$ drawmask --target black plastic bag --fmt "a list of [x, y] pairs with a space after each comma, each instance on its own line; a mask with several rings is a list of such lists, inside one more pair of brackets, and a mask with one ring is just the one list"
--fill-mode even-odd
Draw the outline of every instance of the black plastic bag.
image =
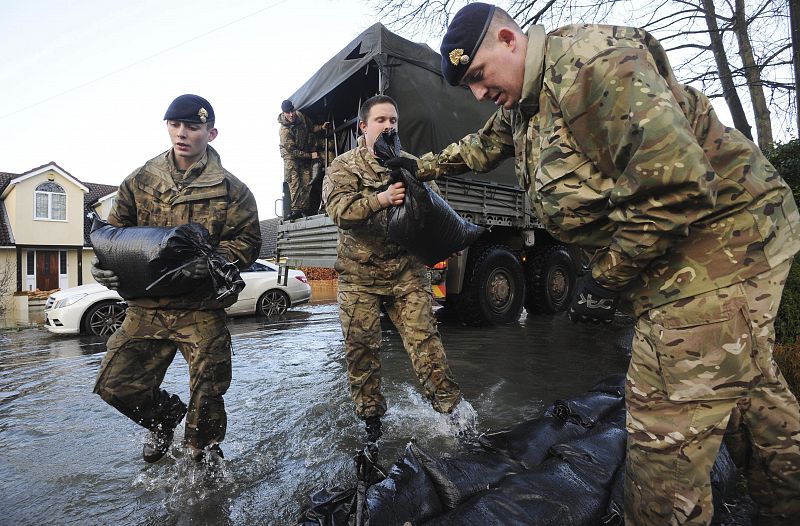
[[[404, 168], [396, 168], [390, 184], [401, 181], [406, 187], [405, 199], [402, 205], [390, 207], [387, 227], [389, 239], [401, 245], [427, 265], [432, 265], [467, 247], [477, 240], [486, 229], [473, 224], [458, 215], [444, 199]], [[374, 147], [376, 157], [382, 165], [387, 161], [400, 155], [401, 149], [398, 134], [393, 130], [383, 132], [376, 141]]]
[[[245, 286], [236, 266], [215, 252], [208, 231], [197, 222], [171, 227], [115, 227], [94, 216], [90, 238], [101, 268], [113, 271], [120, 279], [118, 292], [124, 298], [181, 296], [199, 289], [208, 291], [208, 296], [221, 300], [230, 295], [237, 295]], [[199, 258], [207, 259], [211, 276], [201, 281], [187, 277], [180, 271]]]

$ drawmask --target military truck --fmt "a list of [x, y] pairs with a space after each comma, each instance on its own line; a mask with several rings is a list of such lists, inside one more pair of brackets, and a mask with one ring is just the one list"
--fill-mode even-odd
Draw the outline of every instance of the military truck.
[[[492, 172], [437, 179], [440, 192], [456, 212], [473, 223], [487, 227], [488, 231], [471, 247], [430, 269], [434, 297], [462, 321], [471, 325], [490, 325], [517, 321], [524, 307], [531, 314], [560, 312], [567, 307], [574, 291], [577, 273], [582, 261], [581, 252], [552, 238], [533, 215], [529, 199], [515, 177], [513, 160], [508, 160]], [[333, 123], [322, 157], [326, 163], [356, 145], [358, 108], [364, 100], [377, 94], [385, 94], [397, 101], [399, 108], [399, 134], [404, 150], [416, 155], [438, 150], [479, 129], [496, 109], [490, 102], [478, 104], [467, 89], [449, 87], [440, 74], [440, 55], [426, 45], [411, 42], [391, 32], [379, 23], [367, 29], [324, 65], [290, 98], [298, 109], [318, 123]], [[277, 255], [283, 265], [332, 268], [336, 259], [337, 229], [329, 217], [320, 213], [291, 221], [284, 221], [278, 226]], [[313, 208], [319, 204], [321, 177], [317, 177], [312, 192]], [[285, 184], [283, 210], [288, 211], [288, 190]]]

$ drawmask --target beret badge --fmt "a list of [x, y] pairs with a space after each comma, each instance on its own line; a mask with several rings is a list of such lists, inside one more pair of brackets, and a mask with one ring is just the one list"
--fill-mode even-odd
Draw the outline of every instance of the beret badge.
[[453, 49], [448, 55], [450, 62], [453, 66], [463, 65], [468, 63], [470, 59], [469, 55], [464, 53], [464, 49], [460, 48]]
[[208, 113], [206, 109], [202, 107], [198, 110], [198, 115], [201, 122], [204, 123], [207, 121]]

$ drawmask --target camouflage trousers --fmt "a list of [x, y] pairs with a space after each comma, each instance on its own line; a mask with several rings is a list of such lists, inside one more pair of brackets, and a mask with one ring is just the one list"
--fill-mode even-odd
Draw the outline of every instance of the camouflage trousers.
[[[399, 333], [425, 395], [437, 412], [448, 413], [457, 405], [461, 398], [460, 388], [452, 376], [432, 311], [431, 293], [422, 287], [389, 297], [385, 304], [387, 312]], [[362, 419], [384, 415], [387, 409], [386, 402], [381, 392], [381, 367], [379, 352], [381, 340], [380, 304], [388, 297], [365, 292], [339, 291], [338, 296], [339, 313], [343, 332], [351, 398], [354, 402], [357, 416]]]
[[312, 171], [313, 163], [309, 160], [284, 160], [284, 170], [285, 180], [288, 184], [290, 193], [292, 212], [304, 212], [308, 207], [308, 203], [311, 190]]
[[94, 390], [108, 403], [143, 427], [154, 429], [161, 425], [175, 425], [179, 422], [172, 422], [169, 408], [165, 401], [171, 396], [159, 387], [178, 349], [182, 353], [189, 367], [190, 398], [186, 418], [184, 444], [199, 449], [208, 445], [221, 442], [225, 436], [227, 421], [223, 397], [230, 384], [232, 372], [230, 335], [226, 327], [224, 311], [146, 309], [139, 307], [129, 307], [123, 324], [108, 340], [106, 354], [101, 365]]
[[676, 524], [698, 525], [710, 523], [713, 513], [710, 473], [732, 413], [736, 412], [748, 436], [751, 459], [747, 473], [751, 495], [759, 506], [759, 525], [788, 524], [800, 517], [800, 408], [773, 359], [772, 351], [775, 338], [773, 323], [790, 266], [788, 262], [751, 280], [665, 305], [642, 314], [636, 324], [632, 358], [626, 381], [627, 425], [628, 434], [625, 493], [625, 522], [636, 526]]

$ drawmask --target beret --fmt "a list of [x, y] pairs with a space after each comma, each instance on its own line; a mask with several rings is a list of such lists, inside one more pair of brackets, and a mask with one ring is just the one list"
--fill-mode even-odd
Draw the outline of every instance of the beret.
[[207, 100], [197, 95], [189, 94], [185, 94], [177, 97], [169, 106], [164, 116], [164, 120], [168, 120], [199, 123], [213, 122], [215, 119], [214, 110]]
[[493, 16], [495, 9], [494, 5], [478, 2], [467, 5], [458, 11], [451, 22], [441, 44], [441, 63], [442, 75], [450, 85], [457, 86], [469, 68], [470, 61], [478, 50], [485, 36]]
[[294, 106], [291, 100], [284, 100], [281, 104], [281, 111], [284, 112], [290, 112], [295, 110]]

